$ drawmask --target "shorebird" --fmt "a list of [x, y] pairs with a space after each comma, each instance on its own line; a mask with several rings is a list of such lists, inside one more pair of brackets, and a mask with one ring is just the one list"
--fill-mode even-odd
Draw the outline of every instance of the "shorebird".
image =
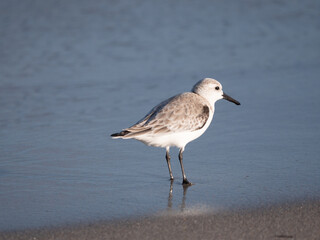
[[170, 177], [170, 180], [174, 180], [171, 167], [169, 150], [171, 146], [179, 148], [179, 160], [181, 168], [183, 180], [182, 185], [191, 185], [186, 176], [183, 165], [183, 153], [186, 145], [190, 142], [201, 136], [208, 128], [212, 120], [215, 109], [215, 102], [221, 99], [225, 99], [240, 106], [240, 103], [226, 94], [222, 90], [222, 86], [217, 80], [210, 78], [205, 78], [194, 85], [191, 91], [176, 95], [162, 102], [156, 106], [144, 117], [134, 125], [119, 132], [111, 135], [112, 138], [135, 139], [140, 141], [150, 146], [166, 148], [166, 159]]

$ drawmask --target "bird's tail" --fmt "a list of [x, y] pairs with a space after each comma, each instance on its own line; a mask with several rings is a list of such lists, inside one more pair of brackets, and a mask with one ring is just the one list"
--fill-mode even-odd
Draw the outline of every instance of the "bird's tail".
[[128, 129], [126, 129], [118, 133], [111, 134], [111, 137], [114, 138], [121, 138], [125, 139], [136, 138], [142, 135], [146, 134], [151, 131], [151, 128], [139, 128], [137, 129], [132, 127]]
[[129, 135], [130, 131], [125, 130], [118, 133], [116, 133], [109, 135], [113, 138], [124, 138], [128, 133]]

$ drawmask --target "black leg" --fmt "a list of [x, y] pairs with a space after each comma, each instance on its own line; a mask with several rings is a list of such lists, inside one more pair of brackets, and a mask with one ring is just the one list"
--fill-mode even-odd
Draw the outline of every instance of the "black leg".
[[167, 163], [170, 176], [170, 180], [173, 180], [174, 179], [173, 176], [171, 167], [170, 158], [169, 152], [169, 148], [166, 148], [166, 159]]
[[190, 185], [193, 183], [191, 183], [187, 180], [183, 165], [183, 153], [184, 149], [182, 147], [179, 152], [179, 159], [182, 173], [183, 179], [183, 180], [182, 184], [185, 185]]

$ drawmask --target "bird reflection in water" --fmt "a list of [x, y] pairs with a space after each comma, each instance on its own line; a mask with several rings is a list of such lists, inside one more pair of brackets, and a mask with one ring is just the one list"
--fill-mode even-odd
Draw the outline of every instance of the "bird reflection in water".
[[[186, 205], [186, 196], [188, 188], [193, 185], [182, 185], [183, 189], [183, 193], [181, 203], [179, 208], [182, 213], [185, 209]], [[172, 209], [173, 203], [172, 205], [173, 195], [173, 180], [171, 180], [170, 183], [170, 188], [169, 192], [168, 201], [167, 210], [170, 211], [174, 209]]]

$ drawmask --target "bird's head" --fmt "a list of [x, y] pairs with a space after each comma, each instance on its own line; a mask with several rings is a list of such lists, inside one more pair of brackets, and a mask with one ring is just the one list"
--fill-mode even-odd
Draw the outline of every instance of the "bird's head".
[[193, 88], [192, 87], [192, 92], [193, 92], [203, 97], [211, 103], [213, 106], [215, 102], [221, 99], [224, 99], [234, 103], [237, 105], [240, 105], [240, 102], [232, 98], [223, 92], [222, 87], [222, 86], [217, 80], [210, 78], [206, 78], [202, 80], [201, 80], [195, 84]]

